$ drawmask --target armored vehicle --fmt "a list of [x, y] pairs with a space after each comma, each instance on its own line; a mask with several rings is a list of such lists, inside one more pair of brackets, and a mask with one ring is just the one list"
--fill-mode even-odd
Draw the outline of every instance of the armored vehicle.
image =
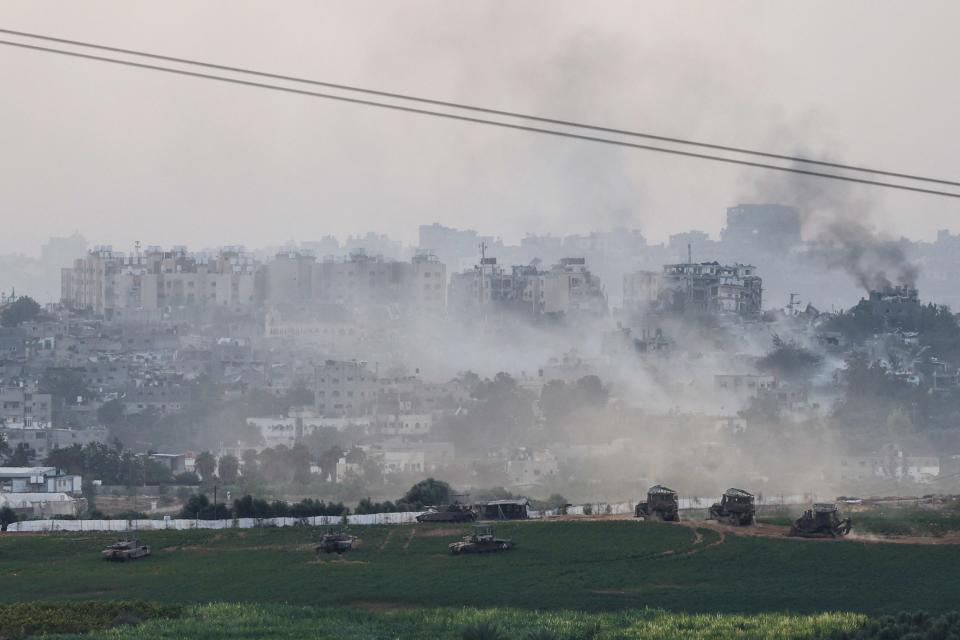
[[474, 525], [470, 534], [464, 536], [462, 540], [448, 545], [449, 550], [453, 554], [498, 552], [510, 550], [515, 546], [512, 540], [496, 538], [492, 525]]
[[445, 505], [428, 507], [427, 511], [417, 516], [417, 521], [421, 523], [430, 522], [472, 522], [477, 519], [477, 515], [468, 505], [458, 504]]
[[121, 540], [105, 548], [101, 554], [102, 559], [112, 561], [122, 561], [133, 560], [145, 557], [151, 554], [150, 548], [136, 539], [130, 540]]
[[635, 517], [642, 517], [646, 519], [653, 519], [674, 522], [679, 521], [679, 505], [677, 492], [667, 487], [660, 485], [656, 485], [647, 490], [647, 501], [638, 503], [635, 509]]
[[843, 519], [837, 505], [832, 503], [814, 503], [811, 509], [805, 511], [801, 517], [795, 521], [788, 535], [809, 538], [821, 538], [843, 536], [848, 534], [853, 526], [849, 518]]
[[321, 553], [334, 553], [341, 554], [346, 552], [352, 550], [356, 538], [338, 529], [330, 529], [328, 532], [322, 535], [319, 542], [315, 548], [315, 552], [319, 555]]
[[755, 513], [754, 496], [746, 491], [735, 488], [729, 488], [723, 495], [719, 503], [715, 503], [709, 508], [707, 519], [727, 522], [735, 526], [746, 526], [755, 523]]

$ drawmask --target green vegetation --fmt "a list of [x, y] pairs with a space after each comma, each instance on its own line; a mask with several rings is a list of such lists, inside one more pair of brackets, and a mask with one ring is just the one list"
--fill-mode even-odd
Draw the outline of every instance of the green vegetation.
[[[855, 533], [885, 536], [941, 537], [953, 532], [960, 532], [960, 511], [953, 509], [932, 509], [897, 507], [879, 507], [866, 510], [844, 513], [853, 519]], [[785, 511], [763, 515], [757, 518], [762, 523], [789, 527], [799, 515], [799, 511]]]
[[766, 614], [757, 616], [672, 614], [653, 610], [632, 610], [614, 613], [548, 612], [501, 608], [491, 609], [459, 608], [385, 609], [375, 606], [347, 609], [269, 605], [214, 604], [194, 608], [179, 619], [149, 621], [135, 628], [82, 637], [89, 640], [112, 639], [162, 640], [185, 638], [208, 639], [310, 638], [347, 640], [390, 639], [485, 640], [495, 638], [502, 640], [555, 639], [564, 640], [706, 640], [736, 637], [744, 640], [817, 638], [853, 631], [868, 622], [864, 616], [837, 613], [813, 615]]
[[852, 513], [856, 530], [871, 534], [897, 536], [926, 536], [941, 537], [950, 532], [960, 531], [960, 512], [953, 510], [940, 510], [893, 508], [881, 508], [863, 512]]
[[498, 523], [497, 535], [512, 538], [519, 546], [509, 553], [458, 557], [447, 554], [446, 545], [460, 537], [468, 527], [444, 525], [355, 527], [350, 531], [360, 539], [357, 549], [342, 557], [316, 557], [312, 549], [322, 531], [313, 527], [209, 531], [202, 530], [143, 532], [139, 537], [154, 549], [151, 558], [118, 565], [100, 561], [99, 552], [116, 534], [85, 533], [38, 536], [0, 535], [0, 602], [88, 599], [134, 599], [164, 603], [233, 602], [326, 606], [371, 604], [418, 607], [509, 607], [528, 610], [618, 611], [652, 607], [674, 612], [747, 614], [780, 612], [807, 613], [843, 611], [880, 615], [905, 610], [927, 610], [939, 614], [955, 609], [960, 576], [948, 569], [960, 563], [960, 546], [884, 544], [777, 539], [720, 534], [713, 530], [635, 521]]
[[938, 616], [932, 616], [922, 612], [916, 613], [901, 613], [895, 616], [884, 616], [852, 630], [834, 629], [828, 637], [832, 640], [882, 640], [893, 639], [916, 640], [954, 640], [960, 637], [960, 613], [953, 612]]
[[140, 602], [113, 601], [109, 602], [36, 603], [21, 603], [0, 605], [0, 637], [14, 639], [43, 634], [74, 634], [102, 630], [122, 625], [136, 624], [147, 620], [176, 618], [182, 613], [182, 606], [162, 605]]
[[20, 296], [13, 302], [5, 306], [0, 313], [0, 326], [7, 327], [16, 327], [24, 322], [34, 320], [40, 315], [42, 310], [39, 304], [34, 300], [27, 296]]

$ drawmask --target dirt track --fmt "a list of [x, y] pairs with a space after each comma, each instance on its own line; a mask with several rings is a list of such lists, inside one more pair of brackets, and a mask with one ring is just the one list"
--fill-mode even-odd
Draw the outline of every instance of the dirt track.
[[924, 536], [884, 536], [866, 533], [859, 533], [854, 529], [848, 536], [834, 539], [828, 538], [811, 539], [807, 538], [789, 538], [789, 527], [769, 524], [759, 524], [747, 527], [736, 527], [709, 521], [684, 521], [680, 525], [696, 528], [707, 528], [725, 534], [787, 539], [805, 542], [837, 542], [848, 541], [870, 543], [913, 544], [922, 545], [939, 545], [960, 544], [960, 532], [953, 532], [942, 537]]
[[[960, 532], [951, 532], [941, 537], [927, 536], [887, 536], [858, 532], [855, 528], [847, 537], [834, 539], [826, 538], [812, 539], [788, 537], [790, 527], [762, 523], [747, 527], [736, 527], [712, 521], [694, 520], [683, 520], [678, 525], [694, 528], [704, 528], [714, 530], [721, 534], [721, 540], [715, 544], [722, 544], [725, 534], [748, 536], [754, 536], [816, 542], [831, 542], [850, 541], [868, 543], [912, 544], [921, 545], [945, 545], [960, 544]], [[632, 514], [599, 514], [587, 516], [568, 515], [550, 517], [545, 521], [601, 521], [634, 520]]]

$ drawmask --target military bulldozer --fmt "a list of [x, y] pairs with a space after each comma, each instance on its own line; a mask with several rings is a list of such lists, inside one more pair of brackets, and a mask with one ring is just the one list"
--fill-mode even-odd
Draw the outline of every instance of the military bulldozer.
[[115, 561], [123, 562], [129, 560], [133, 560], [145, 557], [151, 554], [150, 547], [142, 543], [136, 539], [130, 540], [121, 540], [105, 548], [101, 553], [102, 560]]
[[477, 515], [475, 511], [467, 505], [461, 504], [449, 504], [451, 505], [432, 506], [427, 508], [427, 511], [415, 517], [419, 523], [437, 522], [453, 523], [468, 522], [473, 522], [477, 520]]
[[730, 488], [722, 495], [720, 503], [715, 503], [709, 508], [707, 519], [725, 522], [735, 526], [747, 526], [755, 523], [755, 512], [754, 495], [738, 488]]
[[645, 519], [660, 520], [671, 522], [679, 522], [679, 505], [677, 492], [667, 487], [660, 485], [656, 485], [647, 490], [647, 501], [636, 504], [635, 517], [641, 517]]
[[455, 555], [467, 553], [481, 553], [500, 552], [510, 550], [515, 546], [512, 540], [496, 538], [492, 525], [474, 525], [470, 534], [464, 536], [462, 540], [448, 545], [450, 552]]
[[789, 532], [789, 536], [811, 538], [834, 538], [847, 535], [852, 530], [852, 522], [850, 518], [843, 518], [836, 504], [830, 503], [817, 503], [812, 505], [812, 508], [805, 511], [802, 516], [795, 521]]
[[353, 549], [356, 538], [338, 529], [330, 529], [327, 533], [323, 534], [315, 547], [315, 551], [318, 556], [321, 553], [333, 553], [342, 554]]

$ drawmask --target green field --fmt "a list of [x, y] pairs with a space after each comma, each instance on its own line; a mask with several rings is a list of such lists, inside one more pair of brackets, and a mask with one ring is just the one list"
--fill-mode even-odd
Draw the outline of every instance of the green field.
[[466, 528], [426, 524], [414, 527], [355, 527], [353, 532], [362, 539], [358, 549], [342, 558], [315, 558], [311, 546], [321, 532], [308, 528], [144, 533], [141, 537], [155, 549], [152, 558], [118, 565], [99, 560], [98, 551], [114, 538], [108, 534], [0, 535], [0, 602], [75, 600], [140, 600], [164, 603], [244, 602], [319, 606], [346, 605], [366, 609], [414, 607], [508, 607], [514, 610], [570, 610], [615, 612], [650, 607], [672, 612], [729, 614], [847, 612], [873, 615], [908, 610], [944, 612], [958, 607], [960, 546], [873, 544], [851, 541], [809, 541], [721, 535], [714, 531], [667, 524], [611, 521], [607, 522], [527, 522], [498, 525], [497, 534], [515, 539], [519, 547], [505, 554], [450, 557], [445, 546]]
[[[468, 527], [444, 525], [354, 527], [359, 547], [343, 557], [316, 557], [312, 548], [322, 531], [311, 528], [147, 532], [140, 537], [154, 548], [150, 559], [118, 564], [100, 561], [99, 550], [115, 538], [115, 533], [8, 534], [0, 536], [0, 637], [20, 638], [39, 632], [93, 632], [74, 638], [114, 640], [196, 638], [459, 639], [476, 624], [491, 622], [499, 626], [502, 640], [725, 639], [832, 639], [868, 631], [871, 617], [903, 610], [940, 613], [955, 609], [960, 580], [953, 569], [960, 561], [960, 545], [915, 545], [803, 540], [723, 535], [712, 529], [633, 521], [515, 522], [496, 526], [498, 535], [513, 538], [519, 546], [511, 552], [479, 556], [450, 556], [445, 547]], [[152, 603], [131, 606], [130, 613], [114, 617], [118, 600]], [[109, 628], [132, 617], [140, 626]], [[46, 610], [34, 602], [65, 603]]]
[[[880, 506], [848, 513], [853, 519], [855, 532], [887, 536], [908, 536], [941, 537], [953, 532], [960, 531], [960, 512], [954, 509], [930, 509], [911, 507], [894, 507]], [[795, 509], [758, 516], [758, 522], [785, 526], [789, 526], [800, 514], [800, 509]]]
[[541, 612], [516, 609], [437, 608], [384, 611], [345, 608], [337, 609], [280, 605], [256, 605], [219, 604], [196, 607], [178, 619], [150, 621], [136, 628], [74, 637], [78, 640], [114, 639], [169, 640], [184, 638], [229, 639], [296, 638], [315, 638], [345, 640], [416, 639], [461, 640], [464, 630], [487, 621], [499, 627], [503, 638], [511, 640], [620, 640], [636, 639], [657, 640], [700, 640], [734, 638], [746, 640], [828, 638], [835, 632], [855, 629], [865, 622], [865, 617], [851, 614], [824, 614], [813, 616], [770, 614], [751, 616], [725, 615], [721, 616], [670, 614], [664, 612], [636, 610], [613, 613]]

